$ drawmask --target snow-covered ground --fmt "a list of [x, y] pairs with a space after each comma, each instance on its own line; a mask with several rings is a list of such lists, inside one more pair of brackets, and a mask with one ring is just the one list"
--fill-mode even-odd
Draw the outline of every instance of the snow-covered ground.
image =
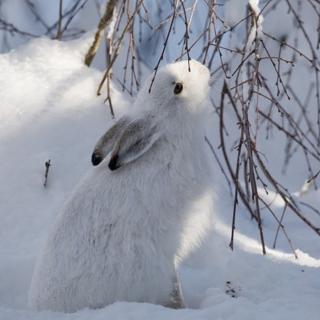
[[[246, 319], [293, 319], [319, 320], [320, 266], [320, 239], [314, 235], [295, 218], [287, 214], [285, 222], [300, 259], [294, 258], [284, 238], [280, 236], [278, 244], [279, 251], [268, 249], [266, 256], [262, 256], [256, 224], [248, 216], [243, 208], [238, 217], [234, 252], [229, 249], [230, 225], [232, 201], [223, 187], [224, 179], [217, 172], [216, 183], [220, 189], [216, 211], [215, 229], [203, 245], [186, 260], [179, 270], [183, 289], [188, 308], [183, 310], [173, 310], [150, 304], [119, 302], [98, 310], [82, 310], [73, 314], [46, 312], [34, 312], [27, 307], [27, 296], [36, 257], [47, 235], [48, 230], [68, 193], [90, 167], [90, 157], [93, 146], [97, 139], [111, 121], [108, 108], [103, 104], [103, 97], [97, 97], [95, 92], [102, 75], [100, 71], [85, 67], [82, 61], [84, 52], [88, 46], [88, 38], [69, 42], [61, 42], [44, 39], [37, 39], [9, 53], [0, 56], [0, 282], [0, 320], [33, 319], [89, 319], [93, 320], [104, 319], [190, 319]], [[264, 213], [263, 220], [268, 247], [272, 245], [276, 225], [268, 215]], [[128, 100], [115, 91], [113, 96], [116, 114], [128, 111]], [[320, 207], [320, 191], [306, 195], [315, 207]], [[45, 161], [51, 160], [47, 186], [43, 188]], [[270, 196], [275, 210], [281, 212], [283, 204]]]

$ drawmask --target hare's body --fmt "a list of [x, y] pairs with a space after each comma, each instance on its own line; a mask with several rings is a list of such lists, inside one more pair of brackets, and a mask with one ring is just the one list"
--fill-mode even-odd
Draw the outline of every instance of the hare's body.
[[44, 251], [36, 267], [31, 290], [31, 302], [35, 308], [71, 312], [86, 307], [101, 307], [116, 301], [128, 301], [147, 302], [175, 306], [180, 303], [175, 267], [177, 257], [197, 242], [210, 223], [209, 217], [212, 211], [212, 195], [210, 170], [206, 164], [206, 153], [201, 123], [202, 115], [186, 114], [178, 119], [174, 117], [168, 118], [165, 124], [161, 124], [163, 120], [156, 117], [151, 110], [145, 114], [151, 119], [155, 119], [155, 126], [162, 125], [162, 133], [142, 156], [136, 160], [113, 171], [109, 169], [111, 160], [107, 158], [87, 175], [71, 195], [57, 221], [50, 235]]

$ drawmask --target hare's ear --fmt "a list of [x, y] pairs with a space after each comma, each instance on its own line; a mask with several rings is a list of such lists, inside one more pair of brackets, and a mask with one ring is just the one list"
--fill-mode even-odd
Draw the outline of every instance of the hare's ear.
[[154, 124], [147, 118], [134, 121], [127, 125], [123, 131], [120, 137], [117, 141], [112, 151], [111, 157], [109, 162], [109, 166], [110, 170], [115, 170], [122, 166], [130, 163], [134, 161], [140, 157], [151, 148], [154, 143], [158, 140], [160, 136], [159, 132]]
[[102, 162], [102, 161], [112, 150], [114, 146], [117, 139], [118, 139], [125, 127], [130, 121], [131, 120], [127, 117], [122, 117], [99, 139], [94, 148], [91, 159], [92, 164], [95, 166]]

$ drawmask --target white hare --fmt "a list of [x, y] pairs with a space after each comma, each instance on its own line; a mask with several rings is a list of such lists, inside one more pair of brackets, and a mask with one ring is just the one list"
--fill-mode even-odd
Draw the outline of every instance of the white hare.
[[187, 60], [170, 64], [160, 70], [149, 94], [150, 77], [134, 102], [144, 110], [135, 118], [122, 118], [101, 137], [97, 144], [92, 157], [93, 164], [97, 166], [91, 170], [75, 189], [67, 201], [52, 230], [35, 269], [30, 292], [30, 305], [39, 310], [48, 309], [56, 311], [72, 312], [85, 307], [99, 308], [117, 301], [130, 301], [156, 303], [175, 308], [184, 306], [176, 271], [176, 261], [198, 242], [210, 224], [213, 199], [210, 170], [207, 163], [203, 127], [205, 117], [204, 106], [208, 90], [209, 70], [198, 62], [191, 60], [189, 72]]

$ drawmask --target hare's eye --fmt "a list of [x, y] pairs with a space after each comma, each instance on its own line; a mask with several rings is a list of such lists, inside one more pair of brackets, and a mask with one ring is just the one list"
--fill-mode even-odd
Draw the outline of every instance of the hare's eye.
[[183, 84], [181, 83], [176, 83], [174, 89], [174, 94], [180, 94], [182, 92], [183, 88]]

